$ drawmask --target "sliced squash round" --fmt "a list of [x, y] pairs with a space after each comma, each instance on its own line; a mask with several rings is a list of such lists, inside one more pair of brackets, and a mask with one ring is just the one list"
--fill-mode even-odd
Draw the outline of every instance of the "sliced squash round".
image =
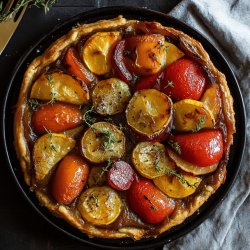
[[187, 174], [181, 173], [182, 177], [184, 178], [185, 182], [182, 182], [181, 180], [174, 176], [168, 175], [161, 176], [153, 179], [154, 184], [164, 193], [173, 198], [183, 198], [188, 196], [194, 193], [199, 185], [202, 179], [198, 177]]
[[164, 43], [167, 54], [166, 57], [166, 66], [170, 65], [171, 64], [175, 61], [184, 56], [185, 54], [177, 47], [173, 44], [165, 41], [165, 43]]
[[191, 173], [195, 175], [202, 175], [207, 174], [213, 172], [217, 169], [218, 164], [212, 165], [213, 166], [204, 167], [198, 166], [188, 162], [184, 160], [177, 154], [170, 149], [167, 149], [168, 154], [171, 159], [175, 162], [178, 167], [187, 172]]
[[174, 103], [173, 108], [174, 106], [174, 129], [180, 131], [192, 131], [196, 132], [203, 128], [210, 128], [214, 126], [215, 120], [213, 114], [208, 107], [201, 102], [199, 101], [189, 99], [185, 99]]
[[88, 39], [85, 43], [83, 49], [82, 56], [83, 60], [89, 69], [89, 70], [98, 75], [102, 75], [110, 72], [111, 70], [111, 52], [112, 48], [117, 41], [121, 39], [121, 35], [120, 32], [97, 32]]
[[35, 172], [35, 176], [38, 181], [40, 181], [44, 179], [50, 172], [57, 163], [67, 154], [74, 148], [75, 144], [75, 140], [63, 134], [49, 133], [38, 138], [34, 145], [33, 152], [33, 157]]
[[121, 131], [114, 125], [110, 123], [106, 122], [99, 122], [92, 125], [84, 134], [81, 140], [81, 146], [82, 152], [85, 158], [86, 158], [90, 161], [95, 163], [99, 163], [104, 162], [110, 159], [117, 158], [121, 158], [125, 152], [125, 137], [122, 131]]
[[101, 114], [102, 115], [112, 115], [120, 113], [124, 110], [131, 96], [129, 86], [124, 82], [116, 78], [112, 78], [104, 80], [103, 80], [98, 83], [95, 87], [92, 94], [93, 105], [97, 113]]
[[160, 143], [156, 142], [140, 142], [134, 149], [132, 155], [132, 161], [135, 167], [140, 174], [145, 177], [151, 179], [161, 176], [166, 174], [166, 169], [170, 169], [174, 168], [175, 164], [170, 160], [166, 153], [166, 150], [164, 145]]
[[203, 95], [200, 101], [204, 103], [211, 111], [212, 112], [214, 117], [216, 118], [220, 112], [222, 104], [221, 101], [220, 92], [218, 84], [214, 84], [214, 85], [206, 90]]
[[80, 212], [82, 217], [89, 222], [95, 225], [106, 225], [110, 224], [116, 220], [120, 214], [122, 209], [122, 204], [121, 200], [116, 192], [112, 189], [106, 186], [101, 187], [93, 187], [88, 189], [81, 194], [77, 207]]
[[87, 86], [83, 83], [81, 83], [77, 80], [71, 76], [61, 72], [55, 72], [48, 74], [42, 74], [34, 83], [31, 89], [30, 98], [38, 99], [44, 101], [49, 101], [53, 100], [56, 101], [60, 101], [74, 104], [78, 105], [82, 105], [88, 103], [89, 99], [89, 92]]
[[158, 136], [163, 132], [167, 130], [171, 125], [173, 109], [173, 105], [171, 100], [168, 96], [157, 90], [153, 89], [145, 89], [136, 92], [131, 99], [127, 107], [126, 112], [126, 117], [128, 125], [135, 131], [140, 134], [149, 138], [152, 139]]

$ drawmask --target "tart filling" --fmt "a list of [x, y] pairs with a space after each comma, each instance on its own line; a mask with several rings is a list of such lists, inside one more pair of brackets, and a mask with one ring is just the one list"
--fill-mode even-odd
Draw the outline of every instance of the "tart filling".
[[54, 214], [90, 236], [106, 238], [133, 238], [137, 240], [146, 237], [155, 237], [167, 230], [181, 223], [199, 209], [216, 190], [224, 183], [226, 176], [226, 164], [235, 131], [233, 101], [224, 75], [216, 69], [200, 43], [179, 30], [163, 26], [159, 23], [128, 20], [120, 16], [116, 18], [78, 26], [57, 40], [40, 56], [34, 59], [25, 72], [16, 109], [14, 127], [16, 151], [23, 171], [25, 181], [35, 193], [40, 203], [46, 207]]

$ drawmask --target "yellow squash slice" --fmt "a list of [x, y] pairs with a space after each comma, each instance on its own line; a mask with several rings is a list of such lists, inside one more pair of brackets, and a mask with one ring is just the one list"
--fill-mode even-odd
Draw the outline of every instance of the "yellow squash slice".
[[134, 149], [132, 155], [132, 161], [135, 167], [140, 174], [145, 177], [151, 179], [155, 178], [159, 176], [165, 175], [165, 171], [167, 167], [169, 169], [174, 168], [175, 164], [168, 158], [165, 147], [163, 144], [156, 142], [140, 142]]
[[89, 222], [95, 225], [106, 225], [110, 224], [115, 221], [118, 217], [122, 209], [122, 204], [121, 200], [118, 195], [114, 190], [108, 187], [104, 186], [102, 187], [94, 187], [90, 188], [83, 192], [80, 198], [77, 206], [83, 218]]
[[153, 138], [159, 135], [164, 131], [171, 125], [173, 105], [171, 100], [168, 96], [157, 90], [153, 89], [147, 89], [141, 90], [136, 92], [131, 99], [127, 107], [126, 112], [126, 117], [128, 125], [134, 130], [138, 133], [145, 136], [149, 138]]
[[58, 162], [75, 147], [75, 140], [63, 134], [50, 133], [42, 136], [35, 142], [33, 152], [33, 156], [35, 172], [35, 176], [38, 181], [40, 181], [44, 179]]
[[59, 72], [55, 72], [50, 74], [42, 74], [34, 83], [31, 90], [30, 98], [38, 99], [44, 101], [48, 101], [53, 100], [65, 102], [74, 104], [79, 105], [86, 104], [89, 99], [89, 93], [86, 85], [82, 84], [74, 78], [66, 74]]
[[213, 114], [208, 107], [201, 102], [199, 101], [189, 99], [185, 99], [174, 103], [174, 128], [179, 131], [193, 131], [195, 132], [203, 128], [210, 128], [214, 126], [215, 120]]
[[125, 152], [125, 137], [122, 131], [121, 131], [114, 125], [110, 123], [106, 122], [99, 122], [92, 125], [84, 134], [81, 140], [81, 144], [82, 152], [85, 158], [92, 162], [97, 163], [101, 163], [113, 158], [121, 158]]
[[115, 115], [113, 114], [121, 113], [125, 108], [131, 96], [129, 86], [124, 82], [116, 78], [111, 78], [109, 79], [103, 80], [98, 83], [95, 87], [92, 94], [93, 105], [97, 113], [101, 114], [102, 115]]
[[177, 47], [173, 44], [168, 42], [165, 42], [166, 50], [167, 50], [166, 61], [166, 66], [167, 66], [171, 64], [175, 61], [184, 56], [185, 54]]
[[214, 85], [206, 90], [202, 97], [200, 101], [204, 103], [211, 111], [212, 112], [215, 119], [220, 112], [222, 104], [221, 105], [221, 100], [219, 86], [216, 84], [214, 84]]
[[181, 173], [186, 182], [183, 183], [181, 180], [174, 176], [168, 175], [161, 176], [154, 179], [153, 180], [155, 185], [164, 193], [173, 198], [183, 198], [188, 196], [194, 193], [199, 185], [202, 179], [198, 177], [185, 174]]
[[111, 70], [111, 50], [114, 45], [117, 41], [121, 39], [121, 35], [120, 32], [97, 32], [97, 33], [91, 36], [85, 43], [83, 49], [82, 56], [83, 60], [89, 69], [89, 70], [98, 75], [102, 75], [110, 72]]
[[213, 172], [217, 169], [218, 164], [213, 165], [211, 166], [205, 167], [201, 167], [188, 162], [184, 160], [177, 154], [170, 149], [167, 149], [167, 151], [169, 155], [170, 158], [175, 162], [178, 167], [187, 172], [191, 173], [195, 175], [202, 175], [207, 174]]

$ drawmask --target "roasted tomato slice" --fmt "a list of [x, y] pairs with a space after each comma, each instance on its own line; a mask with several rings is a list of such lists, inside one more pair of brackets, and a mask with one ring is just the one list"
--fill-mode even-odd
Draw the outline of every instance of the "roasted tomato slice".
[[111, 59], [111, 63], [113, 68], [119, 76], [121, 80], [122, 80], [128, 83], [131, 81], [132, 81], [133, 77], [132, 75], [127, 68], [124, 61], [125, 45], [125, 40], [120, 40], [114, 48], [113, 55]]
[[175, 208], [175, 202], [170, 198], [169, 198], [153, 185], [151, 181], [144, 179], [138, 179], [140, 180], [135, 179], [132, 184], [128, 192], [128, 196], [127, 197], [129, 205], [133, 212], [134, 212], [144, 221], [151, 224], [157, 224], [163, 221], [166, 217], [171, 215]]
[[222, 157], [223, 153], [223, 138], [222, 133], [218, 130], [211, 130], [207, 131], [203, 131], [195, 133], [187, 134], [183, 134], [177, 135], [170, 137], [170, 144], [179, 154], [183, 159], [191, 163], [202, 167], [206, 167], [211, 166], [219, 162]]
[[164, 70], [164, 78], [161, 85], [161, 90], [175, 101], [184, 99], [188, 99], [199, 100], [205, 88], [206, 82], [207, 77], [205, 72], [200, 65], [193, 61], [186, 58], [177, 60], [170, 65]]
[[80, 58], [77, 51], [74, 47], [70, 47], [67, 51], [64, 57], [64, 63], [68, 71], [69, 72], [74, 75], [78, 77], [82, 80], [87, 84], [88, 84], [93, 81], [94, 81], [95, 77], [92, 72], [91, 72], [81, 63]]

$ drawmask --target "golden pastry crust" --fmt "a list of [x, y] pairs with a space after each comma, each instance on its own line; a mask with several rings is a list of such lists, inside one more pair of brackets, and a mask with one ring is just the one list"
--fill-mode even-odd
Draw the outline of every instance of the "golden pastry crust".
[[[102, 30], [115, 30], [126, 25], [134, 25], [139, 21], [133, 20], [127, 20], [119, 15], [116, 19], [105, 20], [94, 23], [82, 25], [74, 28], [68, 33], [57, 40], [40, 56], [33, 60], [27, 69], [24, 76], [16, 109], [14, 127], [15, 145], [18, 157], [24, 174], [25, 181], [30, 187], [32, 178], [31, 175], [32, 163], [31, 154], [25, 136], [24, 115], [28, 108], [28, 97], [32, 83], [41, 73], [44, 68], [59, 58], [63, 50], [70, 45], [75, 44], [84, 36]], [[225, 150], [224, 159], [227, 159], [229, 153], [230, 147], [233, 142], [233, 135], [235, 132], [235, 125], [233, 105], [233, 101], [224, 75], [212, 63], [207, 53], [199, 42], [180, 31], [167, 27], [163, 27], [160, 23], [155, 23], [151, 30], [156, 33], [171, 37], [186, 54], [204, 66], [207, 70], [211, 72], [220, 88], [223, 106], [223, 112], [227, 129], [227, 137], [225, 145]], [[57, 203], [41, 191], [35, 191], [38, 199], [41, 204], [46, 207], [54, 214], [64, 219], [77, 228], [91, 237], [114, 238], [124, 238], [129, 237], [137, 240], [147, 236], [147, 229], [143, 229], [132, 227], [124, 227], [117, 230], [100, 228], [83, 221], [79, 215], [70, 211], [67, 206], [61, 205]], [[192, 195], [190, 200], [187, 206], [179, 206], [171, 216], [158, 226], [156, 231], [155, 236], [181, 223], [199, 209], [218, 188], [224, 181], [226, 177], [226, 166], [223, 159], [213, 176], [214, 181], [207, 184], [202, 185], [200, 189]]]

